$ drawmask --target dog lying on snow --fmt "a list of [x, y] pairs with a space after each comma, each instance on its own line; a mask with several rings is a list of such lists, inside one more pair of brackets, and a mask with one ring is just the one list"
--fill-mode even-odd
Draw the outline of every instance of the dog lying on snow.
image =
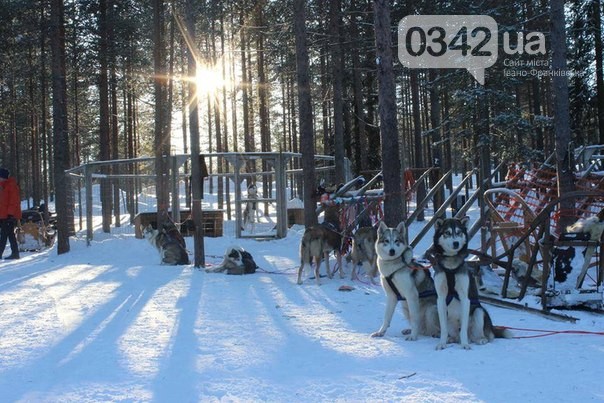
[[160, 252], [160, 263], [168, 265], [186, 265], [190, 263], [188, 255], [186, 250], [179, 240], [174, 238], [168, 234], [164, 228], [160, 230], [153, 228], [150, 224], [143, 230], [144, 237]]
[[207, 269], [206, 272], [210, 273], [225, 272], [232, 275], [250, 274], [254, 273], [258, 267], [253, 259], [252, 255], [239, 246], [230, 246], [225, 252], [223, 261], [220, 265]]
[[376, 284], [374, 279], [378, 272], [377, 263], [377, 257], [375, 245], [377, 238], [377, 230], [372, 227], [360, 227], [353, 236], [352, 249], [350, 255], [352, 262], [351, 280], [354, 280], [358, 278], [357, 274], [358, 264], [362, 263], [370, 279], [372, 284]]
[[338, 209], [334, 206], [325, 208], [324, 219], [323, 223], [306, 229], [301, 241], [300, 248], [300, 256], [301, 264], [298, 270], [297, 284], [302, 284], [302, 276], [305, 265], [312, 265], [313, 257], [315, 261], [315, 277], [317, 285], [320, 285], [320, 273], [321, 259], [325, 260], [327, 275], [330, 279], [334, 275], [331, 273], [329, 263], [329, 256], [332, 251], [336, 254], [338, 268], [336, 270], [340, 270], [340, 278], [344, 277], [342, 266], [341, 252], [342, 238], [339, 222]]
[[439, 330], [438, 325], [438, 316], [436, 306], [436, 295], [432, 278], [428, 270], [416, 269], [413, 262], [413, 250], [407, 245], [404, 221], [395, 228], [390, 228], [382, 221], [377, 231], [377, 239], [375, 245], [375, 249], [377, 256], [377, 267], [380, 274], [382, 286], [386, 294], [387, 300], [383, 323], [379, 330], [373, 333], [371, 337], [382, 337], [390, 325], [398, 301], [402, 302], [404, 315], [411, 326], [410, 331], [403, 330], [406, 340], [417, 340], [418, 335], [436, 336]]
[[468, 254], [468, 237], [467, 228], [468, 216], [461, 219], [452, 218], [448, 219], [438, 219], [436, 223], [432, 248], [426, 252], [426, 256], [433, 265], [440, 333], [440, 340], [436, 348], [441, 349], [446, 348], [448, 342], [460, 342], [463, 349], [470, 349], [469, 341], [478, 344], [485, 344], [497, 337], [511, 337], [507, 330], [493, 326], [489, 313], [480, 305], [478, 290], [470, 268], [466, 261]]

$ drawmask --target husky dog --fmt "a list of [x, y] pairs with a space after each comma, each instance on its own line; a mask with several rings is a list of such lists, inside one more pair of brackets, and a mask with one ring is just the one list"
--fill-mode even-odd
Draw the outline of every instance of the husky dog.
[[[596, 251], [596, 246], [592, 244], [587, 246], [557, 246], [553, 248], [551, 255], [554, 276], [553, 280], [557, 285], [553, 287], [562, 292], [570, 290], [578, 290], [582, 288], [593, 257]], [[573, 224], [566, 228], [566, 233], [560, 234], [560, 240], [586, 240], [598, 242], [601, 240], [604, 229], [604, 208], [597, 215], [579, 219]], [[604, 269], [600, 268], [600, 279], [604, 274]]]
[[332, 251], [336, 254], [338, 268], [336, 270], [340, 270], [340, 278], [343, 278], [341, 255], [342, 236], [340, 232], [339, 219], [337, 212], [337, 207], [331, 206], [326, 209], [323, 223], [306, 229], [300, 245], [300, 254], [301, 264], [298, 270], [297, 284], [302, 284], [302, 276], [304, 268], [307, 264], [312, 265], [313, 257], [315, 261], [315, 277], [317, 285], [320, 285], [320, 271], [321, 259], [325, 260], [327, 275], [330, 279], [334, 275], [331, 273], [329, 263], [329, 256]]
[[163, 225], [163, 230], [167, 236], [168, 235], [171, 238], [176, 241], [185, 249], [186, 249], [186, 243], [181, 233], [178, 229], [174, 222], [170, 220], [164, 222]]
[[255, 184], [250, 184], [247, 189], [247, 201], [245, 202], [245, 206], [243, 214], [243, 226], [242, 230], [246, 230], [249, 228], [252, 233], [256, 232], [255, 231], [255, 224], [259, 218], [258, 203], [257, 201], [258, 197], [257, 188]]
[[373, 333], [371, 337], [382, 337], [390, 325], [394, 311], [399, 300], [403, 302], [403, 314], [411, 326], [410, 331], [403, 330], [407, 340], [417, 340], [418, 335], [434, 336], [438, 334], [438, 317], [436, 307], [436, 295], [432, 278], [428, 270], [416, 269], [413, 260], [413, 252], [406, 242], [404, 221], [395, 228], [390, 228], [382, 221], [377, 231], [377, 240], [375, 246], [377, 257], [377, 266], [380, 273], [382, 286], [386, 294], [387, 300], [383, 324], [379, 330]]
[[440, 340], [437, 346], [437, 350], [446, 348], [448, 341], [460, 342], [463, 349], [470, 349], [470, 341], [479, 344], [485, 344], [497, 337], [509, 337], [506, 331], [493, 325], [489, 313], [480, 305], [478, 290], [470, 268], [466, 261], [468, 254], [468, 238], [467, 229], [468, 217], [461, 218], [437, 219], [434, 233], [433, 246], [426, 255], [431, 262], [435, 273], [434, 280], [437, 296], [437, 303], [440, 331]]
[[250, 274], [254, 273], [258, 267], [253, 259], [251, 254], [239, 246], [230, 246], [225, 252], [223, 261], [220, 265], [207, 269], [206, 272], [210, 273], [225, 272], [228, 274]]
[[376, 284], [374, 278], [377, 274], [377, 257], [375, 249], [375, 244], [377, 237], [377, 230], [372, 227], [360, 227], [353, 236], [352, 249], [350, 254], [353, 266], [351, 274], [351, 280], [357, 279], [357, 267], [359, 263], [362, 263], [366, 272], [369, 276], [372, 284]]
[[152, 245], [156, 247], [160, 254], [160, 263], [168, 265], [185, 265], [190, 263], [186, 249], [178, 242], [180, 241], [174, 239], [166, 233], [164, 229], [160, 230], [155, 229], [149, 224], [143, 231], [145, 237]]
[[602, 214], [602, 212], [597, 215], [586, 218], [582, 218], [577, 221], [573, 224], [567, 227], [566, 231], [569, 233], [589, 233], [589, 240], [595, 241], [599, 241], [604, 231], [604, 217], [600, 217]]

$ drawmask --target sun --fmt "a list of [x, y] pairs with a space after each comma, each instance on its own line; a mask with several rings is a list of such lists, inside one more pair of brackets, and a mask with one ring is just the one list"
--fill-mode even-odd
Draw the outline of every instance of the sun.
[[225, 80], [221, 73], [213, 69], [205, 67], [198, 67], [196, 72], [195, 83], [197, 87], [197, 92], [199, 96], [204, 95], [215, 95], [218, 90], [222, 88], [225, 84]]

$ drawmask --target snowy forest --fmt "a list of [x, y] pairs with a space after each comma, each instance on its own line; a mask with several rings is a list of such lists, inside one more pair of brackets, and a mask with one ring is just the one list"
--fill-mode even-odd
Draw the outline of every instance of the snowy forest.
[[[356, 174], [390, 168], [384, 172], [384, 188], [400, 186], [402, 169], [436, 166], [463, 171], [486, 162], [485, 170], [502, 161], [518, 163], [542, 161], [556, 151], [557, 163], [573, 164], [564, 157], [568, 149], [591, 144], [604, 144], [604, 92], [601, 8], [600, 0], [484, 2], [349, 0], [320, 1], [108, 0], [24, 0], [3, 2], [0, 12], [0, 110], [1, 162], [19, 179], [23, 197], [35, 205], [54, 200], [59, 217], [69, 215], [65, 170], [87, 162], [186, 153], [286, 151], [336, 156], [336, 182], [342, 182], [341, 162], [348, 157]], [[406, 69], [397, 58], [397, 23], [407, 15], [469, 15], [490, 15], [498, 24], [499, 48], [499, 58], [486, 71], [485, 85], [480, 84], [464, 69]], [[522, 51], [529, 32], [543, 32], [545, 51], [535, 56]], [[563, 78], [537, 73], [557, 67], [571, 72]], [[59, 253], [67, 249], [66, 229], [59, 227]], [[538, 70], [528, 70], [527, 66], [540, 66]], [[218, 173], [225, 167], [211, 166]], [[193, 161], [193, 176], [199, 166]]]

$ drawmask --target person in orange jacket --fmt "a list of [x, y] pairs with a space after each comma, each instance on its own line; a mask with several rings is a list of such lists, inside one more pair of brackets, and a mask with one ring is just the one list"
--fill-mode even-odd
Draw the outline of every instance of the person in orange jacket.
[[2, 256], [8, 239], [10, 243], [12, 254], [4, 259], [19, 259], [19, 250], [17, 240], [15, 234], [15, 227], [22, 216], [20, 194], [20, 190], [15, 178], [10, 176], [10, 171], [4, 168], [0, 168], [0, 256]]

